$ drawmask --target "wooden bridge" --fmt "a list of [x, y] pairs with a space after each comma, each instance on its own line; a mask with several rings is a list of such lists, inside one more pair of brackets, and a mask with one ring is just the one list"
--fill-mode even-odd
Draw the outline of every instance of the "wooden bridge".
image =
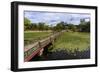
[[30, 60], [35, 56], [38, 55], [42, 55], [45, 45], [46, 46], [51, 43], [53, 43], [56, 38], [57, 40], [57, 36], [58, 37], [66, 30], [63, 30], [63, 31], [55, 33], [56, 34], [53, 34], [50, 36], [44, 39], [29, 45], [24, 47], [24, 61], [26, 62]]

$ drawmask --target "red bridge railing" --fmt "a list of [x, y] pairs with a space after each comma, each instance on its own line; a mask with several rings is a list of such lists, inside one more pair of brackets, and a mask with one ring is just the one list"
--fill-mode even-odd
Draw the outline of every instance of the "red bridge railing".
[[61, 32], [65, 32], [63, 31], [59, 32], [57, 32], [57, 33], [50, 36], [44, 39], [29, 45], [24, 47], [25, 48], [24, 51], [24, 61], [26, 62], [33, 58], [33, 57], [39, 53], [41, 49], [42, 49], [50, 43], [54, 42], [55, 39], [63, 33]]

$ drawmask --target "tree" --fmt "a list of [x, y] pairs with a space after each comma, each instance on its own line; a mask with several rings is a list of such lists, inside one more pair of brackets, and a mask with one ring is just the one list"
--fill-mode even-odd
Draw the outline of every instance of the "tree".
[[34, 30], [38, 30], [38, 28], [37, 23], [31, 23], [31, 29]]
[[81, 32], [90, 32], [90, 21], [86, 22], [84, 19], [84, 21], [80, 20], [79, 28]]
[[49, 30], [50, 28], [48, 25], [44, 25], [44, 30]]
[[31, 21], [27, 18], [25, 16], [24, 21], [24, 25], [26, 26], [31, 24]]
[[45, 23], [41, 22], [39, 22], [38, 25], [38, 29], [43, 31], [44, 29], [44, 27]]
[[61, 22], [57, 24], [53, 29], [57, 31], [60, 31], [65, 29], [65, 25], [64, 24], [66, 23], [63, 22]]
[[68, 30], [76, 32], [74, 31], [77, 31], [77, 29], [76, 25], [72, 24], [68, 24], [67, 27]]
[[87, 32], [90, 32], [90, 21], [89, 21], [85, 24], [87, 25], [86, 28], [87, 28]]
[[25, 17], [24, 20], [24, 30], [26, 30], [30, 28], [31, 22], [28, 18]]

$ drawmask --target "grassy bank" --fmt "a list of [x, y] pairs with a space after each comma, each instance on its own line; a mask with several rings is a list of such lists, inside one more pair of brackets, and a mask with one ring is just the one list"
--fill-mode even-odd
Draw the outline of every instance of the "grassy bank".
[[25, 31], [24, 34], [24, 44], [27, 45], [35, 42], [47, 37], [51, 35], [53, 33], [49, 32], [43, 31], [38, 32], [40, 31]]
[[[53, 44], [53, 49], [50, 51], [56, 51], [65, 50], [73, 52], [77, 49], [78, 51], [82, 51], [87, 50], [90, 48], [90, 34], [89, 33], [77, 32], [64, 32], [61, 36], [57, 38], [57, 39]], [[24, 41], [25, 45], [27, 45], [35, 42], [45, 38], [51, 35], [53, 33], [44, 31], [43, 32], [39, 32], [35, 31], [37, 32], [33, 31], [35, 32], [30, 31], [32, 32], [28, 31], [30, 32], [27, 31], [25, 32], [24, 33]]]
[[73, 52], [77, 49], [79, 51], [81, 51], [88, 50], [90, 45], [90, 34], [89, 33], [75, 32], [64, 32], [63, 35], [62, 35], [56, 40], [54, 44], [54, 49], [53, 47], [52, 51], [67, 50], [68, 52], [68, 50], [72, 52]]

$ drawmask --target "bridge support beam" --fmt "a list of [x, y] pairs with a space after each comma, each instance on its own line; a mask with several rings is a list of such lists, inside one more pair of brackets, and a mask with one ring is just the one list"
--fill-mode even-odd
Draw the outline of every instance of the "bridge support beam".
[[38, 56], [41, 56], [43, 54], [44, 48], [42, 48], [38, 54]]

